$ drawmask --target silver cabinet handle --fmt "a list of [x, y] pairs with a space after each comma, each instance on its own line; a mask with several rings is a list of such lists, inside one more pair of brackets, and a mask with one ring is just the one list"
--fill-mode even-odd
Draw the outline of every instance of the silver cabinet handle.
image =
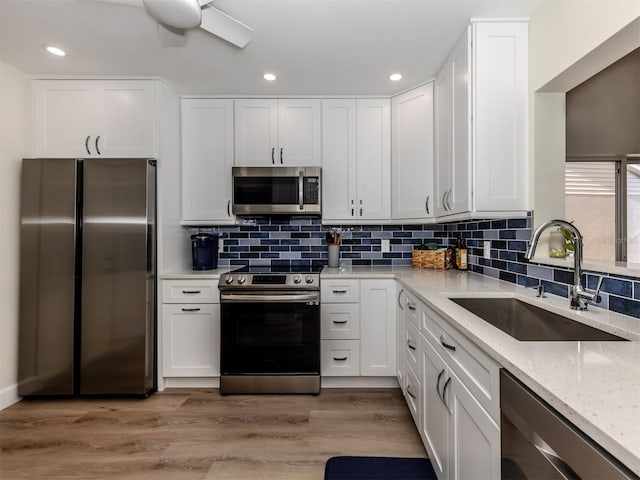
[[438, 396], [440, 397], [441, 396], [439, 386], [441, 379], [445, 371], [444, 367], [441, 372], [439, 374], [437, 378], [436, 388]]
[[99, 134], [96, 138], [95, 143], [95, 145], [97, 153], [98, 154], [100, 155], [101, 153], [99, 149], [99, 141], [100, 137]]
[[351, 216], [353, 217], [355, 213], [354, 203], [355, 203], [353, 199], [351, 201]]
[[453, 345], [446, 343], [446, 342], [443, 335], [442, 336], [441, 334], [439, 339], [442, 346], [452, 351], [456, 351], [456, 347]]
[[445, 200], [446, 200], [447, 206], [447, 210], [451, 211], [453, 209], [452, 205], [451, 207], [450, 198], [452, 194], [452, 189], [449, 189], [447, 192]]
[[409, 349], [414, 350], [416, 350], [416, 346], [409, 340], [406, 341], [408, 342], [406, 342]]
[[275, 164], [275, 156], [274, 158], [275, 152], [275, 147], [272, 147], [271, 158], [272, 156], [272, 164]]
[[337, 324], [345, 324], [349, 322], [346, 320], [333, 320], [332, 323]]
[[409, 310], [414, 311], [416, 310], [416, 304], [412, 302], [407, 301], [407, 306]]
[[182, 290], [182, 293], [185, 294], [200, 294], [201, 292], [201, 290]]
[[200, 308], [182, 308], [180, 309], [184, 312], [197, 312], [201, 310]]
[[429, 216], [430, 214], [429, 205], [430, 195], [427, 195], [425, 204], [426, 212]]
[[227, 210], [228, 216], [231, 216], [230, 206], [231, 202], [229, 199], [227, 205]]
[[446, 202], [446, 198], [448, 191], [448, 190], [444, 192], [442, 196], [442, 201], [443, 207], [445, 211], [449, 211], [448, 210]]
[[333, 357], [333, 360], [336, 361], [345, 361], [349, 358], [346, 356], [344, 357]]
[[450, 376], [445, 383], [442, 392], [442, 400], [444, 404], [447, 409], [449, 408], [447, 403], [446, 400], [446, 392], [451, 382], [452, 378]]
[[[299, 210], [304, 210], [304, 195], [303, 197], [304, 189], [304, 171], [300, 169], [299, 175], [298, 186], [298, 190], [299, 188], [298, 194]], [[281, 150], [281, 164], [282, 162], [282, 148]]]
[[91, 136], [87, 136], [85, 140], [85, 146], [87, 153], [87, 154], [91, 155], [91, 154], [88, 143], [89, 143], [90, 137]]
[[415, 399], [416, 397], [411, 390], [411, 387], [408, 383], [406, 391], [409, 396]]
[[332, 293], [337, 294], [343, 294], [347, 293], [347, 290], [346, 289], [340, 290], [334, 290], [336, 289], [332, 290]]
[[281, 146], [280, 151], [280, 163], [283, 164], [283, 149]]
[[363, 202], [361, 199], [359, 202], [360, 206], [359, 211], [360, 211], [360, 215], [362, 218], [363, 212]]
[[402, 293], [404, 292], [404, 288], [403, 290], [402, 288], [398, 295], [398, 304], [400, 309], [403, 310], [405, 309], [402, 307], [401, 300]]

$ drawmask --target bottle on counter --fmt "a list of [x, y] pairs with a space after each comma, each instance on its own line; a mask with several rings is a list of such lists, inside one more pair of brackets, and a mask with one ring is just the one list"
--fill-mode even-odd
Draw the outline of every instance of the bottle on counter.
[[457, 269], [462, 270], [468, 270], [468, 251], [464, 239], [457, 237], [455, 245], [455, 265]]

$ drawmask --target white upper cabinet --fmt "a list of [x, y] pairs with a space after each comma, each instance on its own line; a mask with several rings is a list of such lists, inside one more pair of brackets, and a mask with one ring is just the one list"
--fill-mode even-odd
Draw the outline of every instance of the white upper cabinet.
[[528, 209], [527, 175], [528, 161], [527, 139], [528, 129], [527, 93], [528, 71], [528, 26], [526, 22], [508, 21], [504, 22], [476, 22], [469, 26], [435, 79], [435, 112], [436, 164], [435, 173], [436, 217], [454, 216], [458, 218], [493, 215], [522, 215]]
[[433, 185], [434, 166], [433, 81], [425, 85], [393, 98], [392, 103], [392, 218], [421, 220], [434, 218], [434, 200]]
[[33, 85], [34, 132], [34, 157], [158, 157], [157, 128], [156, 87], [154, 81], [138, 80], [125, 81], [117, 80], [100, 81], [54, 80], [34, 80]]
[[319, 166], [321, 162], [321, 100], [313, 99], [235, 99], [235, 166]]
[[183, 224], [215, 224], [234, 223], [234, 218], [231, 212], [232, 179], [231, 172], [233, 164], [233, 99], [183, 99], [181, 104], [182, 112], [182, 218]]
[[332, 99], [323, 101], [323, 124], [322, 137], [323, 159], [323, 222], [360, 222], [390, 220], [390, 189], [391, 185], [390, 138], [390, 102], [386, 99]]

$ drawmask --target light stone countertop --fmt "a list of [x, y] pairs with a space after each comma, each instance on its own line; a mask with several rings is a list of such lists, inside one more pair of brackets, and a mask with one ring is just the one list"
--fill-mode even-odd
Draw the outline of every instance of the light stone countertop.
[[221, 274], [227, 273], [229, 271], [238, 268], [237, 266], [231, 267], [221, 267], [216, 269], [197, 271], [189, 269], [167, 272], [159, 275], [159, 279], [164, 280], [198, 280], [202, 279], [209, 280], [218, 280]]
[[[452, 271], [419, 270], [408, 267], [350, 267], [346, 268], [324, 268], [321, 278], [395, 278], [500, 364], [514, 374], [525, 384], [600, 445], [634, 472], [640, 475], [640, 319], [593, 307], [587, 312], [577, 312], [569, 309], [568, 299], [552, 295], [538, 300], [534, 290], [468, 272]], [[573, 319], [632, 340], [628, 342], [523, 342], [515, 339], [449, 300], [450, 296], [511, 296]]]

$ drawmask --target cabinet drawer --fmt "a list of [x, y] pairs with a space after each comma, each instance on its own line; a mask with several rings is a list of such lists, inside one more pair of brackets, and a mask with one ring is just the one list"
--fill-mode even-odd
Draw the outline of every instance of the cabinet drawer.
[[321, 329], [322, 339], [346, 339], [357, 340], [360, 336], [360, 321], [359, 323], [360, 311], [359, 304], [345, 303], [338, 303], [336, 304], [326, 303], [321, 305]]
[[330, 279], [328, 280], [321, 280], [321, 302], [334, 303], [358, 303], [360, 299], [359, 284], [359, 280], [350, 280]]
[[446, 362], [477, 400], [487, 411], [495, 421], [499, 423], [499, 365], [463, 335], [442, 318], [430, 309], [425, 307], [423, 311], [420, 329]]
[[162, 283], [162, 303], [219, 303], [218, 280], [164, 280]]
[[411, 322], [407, 321], [405, 322], [404, 337], [402, 347], [402, 352], [407, 363], [420, 380], [422, 378], [419, 359], [420, 357], [420, 344], [418, 330]]
[[360, 344], [359, 340], [323, 340], [321, 343], [321, 376], [360, 376], [360, 366], [359, 362], [360, 354]]
[[405, 290], [400, 300], [400, 304], [405, 316], [417, 327], [419, 326], [419, 316], [420, 306], [422, 303], [418, 301], [414, 295]]

